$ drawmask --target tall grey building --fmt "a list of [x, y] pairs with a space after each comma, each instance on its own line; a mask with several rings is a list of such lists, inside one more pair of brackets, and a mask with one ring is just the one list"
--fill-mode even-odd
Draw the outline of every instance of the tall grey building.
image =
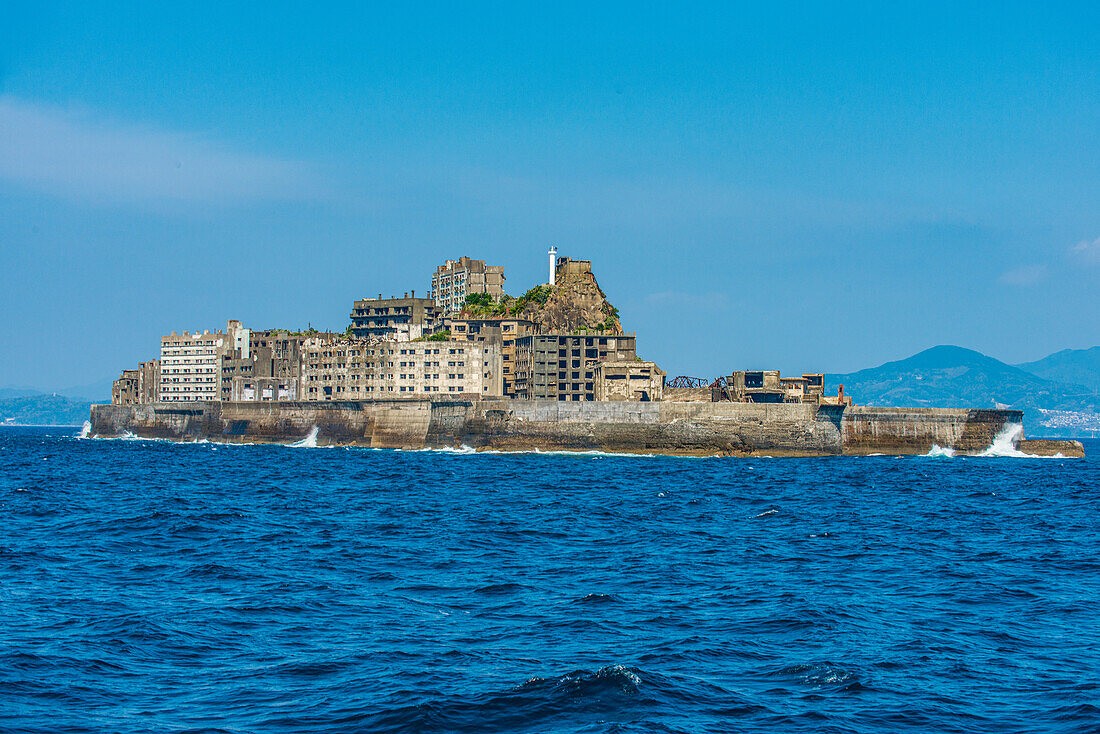
[[504, 295], [504, 266], [487, 266], [484, 260], [474, 260], [468, 257], [462, 257], [457, 260], [448, 260], [442, 265], [437, 267], [432, 278], [432, 295], [439, 313], [444, 316], [453, 316], [459, 313], [468, 294], [485, 293], [497, 300]]

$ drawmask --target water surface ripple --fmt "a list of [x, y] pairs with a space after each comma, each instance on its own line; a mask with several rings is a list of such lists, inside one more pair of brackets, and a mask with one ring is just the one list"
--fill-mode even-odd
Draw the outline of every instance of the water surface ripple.
[[0, 441], [0, 730], [24, 732], [714, 732], [975, 732], [1100, 731], [1100, 442], [1087, 442], [1088, 460], [906, 457], [750, 460], [508, 454], [486, 455], [75, 439], [70, 430], [4, 428]]

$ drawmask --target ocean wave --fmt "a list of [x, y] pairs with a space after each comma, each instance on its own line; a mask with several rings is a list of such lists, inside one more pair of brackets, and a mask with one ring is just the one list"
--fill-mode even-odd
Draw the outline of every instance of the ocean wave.
[[298, 441], [287, 444], [288, 447], [295, 448], [317, 448], [318, 446], [317, 440], [319, 431], [318, 426], [313, 425], [308, 433], [305, 437]]
[[788, 665], [770, 674], [769, 677], [783, 679], [820, 689], [825, 688], [840, 690], [855, 690], [856, 686], [863, 689], [864, 685], [858, 673], [843, 666], [829, 661], [821, 661]]
[[283, 443], [213, 452], [211, 446], [77, 442], [76, 427], [52, 433], [31, 429], [0, 432], [0, 492], [6, 531], [0, 539], [6, 651], [0, 658], [1, 710], [8, 730], [145, 732], [177, 728], [312, 732], [509, 732], [881, 731], [1094, 730], [1100, 722], [1091, 670], [1100, 668], [1092, 591], [1100, 572], [1094, 541], [1100, 441], [1086, 441], [1087, 459], [1046, 463], [985, 458], [866, 460], [854, 456], [802, 462], [548, 459], [531, 452], [505, 459], [384, 451], [288, 451]]
[[576, 722], [578, 714], [590, 721], [626, 723], [636, 718], [639, 708], [653, 708], [657, 701], [644, 693], [643, 677], [640, 670], [620, 665], [612, 665], [592, 671], [580, 670], [552, 677], [533, 677], [509, 690], [464, 696], [458, 695], [445, 696], [358, 716], [350, 723], [357, 732], [401, 732], [444, 731], [493, 732], [538, 731], [557, 728], [556, 723]]
[[995, 437], [990, 446], [977, 456], [989, 457], [1032, 458], [1032, 456], [1017, 450], [1017, 443], [1023, 435], [1023, 425], [1019, 423], [1009, 423], [1004, 426]]

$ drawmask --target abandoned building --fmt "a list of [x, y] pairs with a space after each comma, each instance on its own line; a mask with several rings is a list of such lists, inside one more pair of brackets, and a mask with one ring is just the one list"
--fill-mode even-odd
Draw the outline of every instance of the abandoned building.
[[636, 361], [636, 339], [634, 335], [606, 336], [587, 334], [554, 335], [538, 334], [521, 337], [516, 340], [515, 398], [552, 398], [561, 401], [596, 401], [595, 368], [599, 362]]
[[665, 377], [665, 372], [659, 369], [653, 361], [631, 360], [633, 361], [615, 361], [597, 362], [594, 367], [595, 401], [634, 401], [645, 402], [662, 400]]
[[401, 298], [382, 299], [381, 293], [377, 299], [368, 298], [355, 301], [350, 316], [350, 334], [357, 338], [370, 338], [389, 341], [408, 341], [432, 334], [441, 329], [444, 324], [433, 298], [416, 298], [413, 290], [411, 294], [407, 293]]
[[800, 377], [782, 377], [779, 370], [762, 370], [758, 371], [735, 371], [728, 377], [712, 386], [713, 400], [724, 401], [754, 403], [800, 403], [823, 404], [851, 404], [851, 398], [844, 398], [842, 385], [838, 396], [829, 397], [825, 395], [824, 375], [819, 373], [805, 373]]
[[483, 342], [498, 342], [501, 346], [503, 396], [515, 398], [516, 339], [535, 333], [536, 324], [528, 319], [512, 317], [498, 318], [457, 318], [450, 321], [451, 339], [462, 341]]
[[489, 266], [482, 260], [474, 260], [468, 257], [462, 257], [457, 260], [448, 260], [442, 265], [437, 267], [432, 277], [431, 295], [434, 301], [437, 313], [443, 316], [454, 316], [460, 312], [469, 294], [487, 294], [498, 301], [504, 294], [504, 266]]

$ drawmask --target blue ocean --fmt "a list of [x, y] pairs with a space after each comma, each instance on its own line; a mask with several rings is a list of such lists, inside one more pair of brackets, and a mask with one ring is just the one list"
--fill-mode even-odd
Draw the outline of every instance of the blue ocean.
[[491, 454], [79, 439], [74, 429], [3, 428], [0, 436], [0, 731], [23, 732], [1100, 732], [1100, 441], [1087, 441], [1084, 460], [928, 456], [802, 459], [679, 458], [588, 454]]

